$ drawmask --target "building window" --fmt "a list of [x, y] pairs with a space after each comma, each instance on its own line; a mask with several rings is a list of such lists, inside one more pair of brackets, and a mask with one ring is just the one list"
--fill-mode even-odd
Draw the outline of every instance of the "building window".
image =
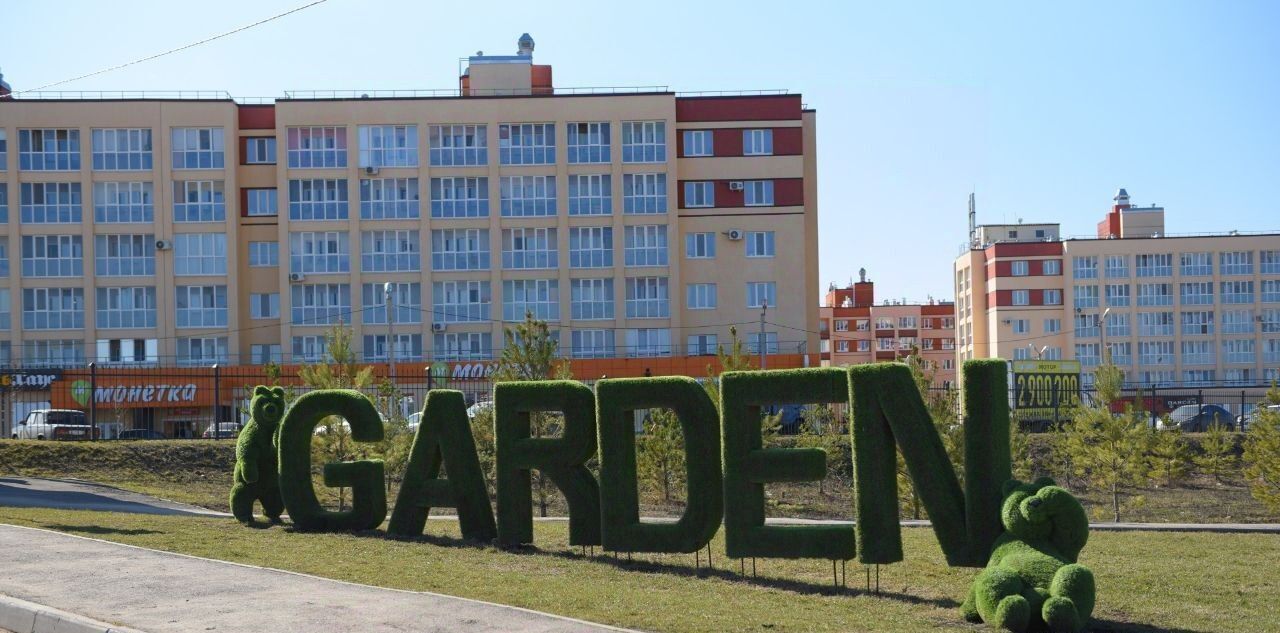
[[1259, 252], [1260, 270], [1261, 274], [1280, 274], [1280, 250], [1265, 250]]
[[278, 319], [280, 316], [280, 297], [279, 293], [256, 293], [250, 295], [249, 299], [251, 319]]
[[93, 187], [94, 197], [94, 214], [96, 223], [149, 223], [154, 221], [154, 191], [152, 182], [96, 182]]
[[1165, 277], [1172, 276], [1172, 254], [1140, 254], [1135, 256], [1135, 265], [1137, 277]]
[[486, 281], [446, 281], [433, 284], [434, 320], [441, 323], [456, 323], [486, 321], [490, 318], [491, 292], [490, 282]]
[[[0, 224], [8, 224], [8, 193], [9, 191], [7, 183], [0, 182]], [[2, 165], [2, 157], [0, 157], [0, 165]]]
[[438, 125], [431, 126], [429, 131], [430, 161], [432, 166], [476, 166], [487, 165], [487, 125]]
[[607, 163], [611, 161], [610, 150], [610, 122], [574, 122], [568, 124], [568, 162], [572, 164]]
[[1174, 371], [1160, 370], [1158, 371], [1144, 371], [1139, 373], [1139, 383], [1144, 386], [1153, 387], [1165, 387], [1172, 386], [1175, 381], [1175, 376]]
[[82, 197], [80, 182], [64, 183], [24, 183], [20, 184], [21, 223], [29, 224], [80, 223], [82, 219]]
[[693, 356], [706, 356], [715, 355], [717, 351], [717, 335], [713, 334], [697, 334], [687, 336], [686, 355]]
[[435, 358], [441, 360], [484, 360], [492, 357], [491, 333], [465, 332], [463, 333], [438, 333], [433, 336], [434, 354]]
[[22, 343], [23, 349], [23, 361], [25, 365], [40, 367], [53, 367], [81, 365], [85, 362], [84, 344], [82, 340], [61, 339], [63, 340], [49, 340], [31, 341]]
[[294, 361], [318, 362], [326, 360], [327, 352], [327, 338], [322, 335], [306, 335], [302, 336], [293, 336], [292, 341], [292, 353]]
[[80, 132], [76, 129], [21, 129], [19, 133], [20, 161], [19, 166], [21, 171], [79, 171], [81, 167], [80, 144]]
[[433, 218], [466, 218], [489, 217], [488, 177], [444, 177], [446, 178], [431, 178], [431, 212]]
[[420, 215], [420, 205], [419, 182], [417, 178], [386, 178], [382, 179], [360, 179], [360, 207], [361, 219], [370, 220], [393, 219], [418, 219]]
[[280, 265], [280, 242], [250, 242], [248, 245], [248, 265], [253, 269], [266, 269]]
[[857, 319], [855, 322], [855, 330], [861, 332], [869, 331], [870, 327], [870, 323], [868, 319]]
[[[394, 358], [398, 361], [423, 360], [423, 342], [421, 334], [395, 334]], [[389, 358], [388, 338], [386, 334], [367, 334], [363, 336], [364, 358], [368, 362], [384, 361]]]
[[418, 142], [416, 125], [379, 125], [375, 126], [363, 125], [357, 127], [359, 147], [359, 167], [418, 167]]
[[1098, 315], [1094, 314], [1079, 314], [1074, 316], [1074, 336], [1077, 338], [1096, 338], [1101, 335], [1100, 320]]
[[214, 128], [172, 128], [171, 133], [171, 160], [173, 169], [224, 169], [224, 130], [220, 127]]
[[745, 200], [745, 206], [774, 206], [774, 182], [771, 180], [749, 180], [744, 182]]
[[158, 339], [97, 339], [97, 362], [121, 365], [151, 363], [158, 361]]
[[1222, 334], [1242, 334], [1253, 333], [1255, 329], [1254, 311], [1249, 309], [1243, 310], [1223, 310], [1221, 314]]
[[686, 181], [684, 184], [684, 208], [700, 208], [715, 207], [715, 202], [714, 197], [715, 185], [714, 181]]
[[501, 216], [506, 217], [556, 216], [556, 176], [517, 176], [515, 177], [502, 177], [501, 182]]
[[23, 296], [23, 329], [30, 330], [84, 329], [84, 292], [83, 288], [24, 288], [22, 292]]
[[505, 165], [546, 165], [555, 163], [555, 127], [553, 123], [527, 123], [523, 124], [503, 124], [499, 126], [499, 134], [500, 164]]
[[174, 234], [174, 275], [227, 275], [226, 233], [196, 233], [194, 234]]
[[100, 171], [151, 170], [153, 166], [152, 147], [152, 133], [150, 129], [134, 129], [92, 129], [92, 156], [93, 170]]
[[1250, 304], [1254, 303], [1254, 287], [1252, 281], [1227, 281], [1221, 283], [1221, 303], [1225, 305], [1230, 304]]
[[1280, 302], [1280, 280], [1262, 280], [1261, 285], [1261, 301], [1264, 303], [1275, 303]]
[[1042, 291], [1042, 300], [1045, 305], [1053, 306], [1055, 305], [1063, 305], [1063, 295], [1061, 290], [1055, 289], [1046, 289]]
[[1129, 342], [1120, 342], [1118, 343], [1109, 343], [1107, 347], [1110, 354], [1112, 364], [1120, 366], [1132, 366], [1132, 344]]
[[666, 161], [666, 141], [665, 122], [659, 121], [627, 121], [622, 123], [622, 139], [623, 163], [660, 163]]
[[246, 190], [246, 215], [250, 217], [278, 216], [278, 201], [277, 188], [253, 188]]
[[748, 156], [767, 155], [773, 155], [773, 129], [747, 129], [743, 131], [743, 141], [744, 155]]
[[1030, 332], [1030, 319], [1013, 319], [1011, 322], [1012, 332], [1015, 334], [1026, 334]]
[[612, 278], [601, 278], [597, 279], [571, 279], [571, 318], [575, 320], [585, 320], [614, 319], [614, 286]]
[[0, 171], [7, 171], [7, 137], [5, 129], [0, 129]]
[[121, 235], [95, 235], [95, 275], [100, 276], [147, 276], [154, 275], [156, 262], [154, 234], [143, 234]]
[[291, 320], [293, 325], [329, 325], [341, 322], [350, 322], [351, 302], [350, 285], [343, 283], [335, 284], [303, 284], [291, 286]]
[[228, 337], [222, 336], [220, 337], [181, 337], [177, 339], [177, 361], [179, 365], [188, 366], [223, 364], [228, 363]]
[[693, 259], [714, 259], [716, 250], [716, 238], [715, 233], [709, 232], [702, 232], [698, 233], [686, 233], [686, 258]]
[[1138, 284], [1138, 306], [1167, 306], [1173, 304], [1172, 287], [1172, 283], [1160, 283], [1156, 284]]
[[569, 176], [568, 207], [568, 215], [610, 215], [612, 211], [611, 175], [607, 174], [575, 174]]
[[1108, 337], [1129, 337], [1131, 330], [1129, 313], [1116, 313], [1108, 315], [1105, 321], [1105, 329]]
[[245, 150], [244, 163], [248, 165], [273, 165], [277, 163], [276, 153], [277, 147], [276, 137], [253, 137], [245, 138]]
[[1142, 312], [1138, 314], [1139, 329], [1138, 333], [1140, 337], [1165, 336], [1172, 336], [1174, 332], [1173, 312]]
[[[392, 284], [392, 298], [395, 309], [395, 323], [400, 324], [422, 324], [422, 313], [421, 284], [417, 282], [399, 282]], [[384, 283], [366, 283], [361, 286], [363, 315], [363, 323], [368, 324], [387, 324], [387, 297]]]
[[627, 318], [669, 318], [670, 314], [668, 286], [668, 279], [664, 277], [630, 277], [626, 279], [625, 297]]
[[760, 232], [746, 232], [746, 257], [773, 257], [776, 255], [775, 246], [775, 231], [764, 231]]
[[1098, 277], [1098, 260], [1097, 256], [1078, 256], [1073, 258], [1073, 277], [1076, 279], [1093, 279]]
[[685, 130], [683, 133], [683, 149], [685, 157], [708, 157], [714, 155], [714, 144], [713, 140], [714, 136], [712, 130]]
[[22, 277], [82, 277], [84, 273], [82, 236], [77, 235], [25, 235], [21, 237], [22, 249]]
[[1210, 335], [1214, 333], [1214, 328], [1215, 314], [1211, 311], [1195, 311], [1187, 312], [1185, 311], [1181, 313], [1181, 332], [1183, 336], [1192, 335]]
[[1075, 285], [1074, 292], [1074, 308], [1095, 308], [1099, 306], [1099, 295], [1098, 286], [1094, 285]]
[[629, 329], [624, 331], [625, 347], [625, 355], [631, 357], [648, 357], [671, 356], [670, 329], [648, 328], [640, 329]]
[[1234, 252], [1224, 252], [1220, 253], [1220, 273], [1225, 276], [1228, 275], [1253, 275], [1253, 260], [1251, 251], [1236, 251]]
[[1053, 259], [1042, 260], [1042, 275], [1049, 276], [1061, 276], [1061, 260]]
[[559, 281], [552, 279], [517, 279], [519, 280], [503, 280], [503, 319], [512, 322], [525, 319], [526, 314], [532, 314], [535, 319], [546, 321], [556, 321], [560, 320]]
[[1108, 278], [1127, 278], [1129, 275], [1128, 271], [1129, 265], [1127, 255], [1111, 255], [1106, 257], [1105, 262], [1105, 276]]
[[1270, 334], [1280, 333], [1280, 309], [1266, 309], [1262, 311], [1261, 320], [1261, 332]]
[[348, 183], [347, 179], [310, 179], [306, 180], [289, 180], [290, 189], [289, 208], [290, 220], [298, 221], [309, 220], [347, 220], [349, 214]]
[[1025, 306], [1030, 305], [1030, 290], [1013, 290], [1011, 293], [1011, 297], [1012, 305], [1017, 306]]
[[317, 126], [315, 127], [290, 127], [287, 131], [287, 159], [289, 168], [343, 168], [347, 166], [347, 131], [345, 127]]
[[1213, 263], [1212, 254], [1208, 252], [1196, 252], [1194, 253], [1180, 253], [1180, 274], [1185, 277], [1190, 276], [1213, 276]]
[[1256, 356], [1255, 349], [1255, 341], [1252, 339], [1231, 339], [1222, 341], [1223, 357], [1224, 363], [1255, 363]]
[[464, 270], [488, 270], [490, 265], [489, 229], [437, 229], [432, 231], [432, 270], [437, 271]]
[[1183, 365], [1215, 365], [1216, 363], [1214, 350], [1212, 341], [1183, 341], [1181, 344], [1181, 360]]
[[1214, 291], [1212, 282], [1180, 283], [1180, 302], [1184, 305], [1212, 305], [1214, 302]]
[[625, 227], [625, 244], [624, 253], [626, 266], [666, 266], [668, 262], [668, 256], [667, 225], [637, 225]]
[[176, 286], [176, 326], [180, 328], [193, 327], [226, 327], [228, 323], [228, 310], [227, 287], [223, 285], [211, 286]]
[[885, 317], [876, 318], [875, 326], [876, 330], [893, 330], [895, 326], [895, 323], [893, 319]]
[[174, 215], [174, 223], [219, 222], [225, 221], [225, 201], [223, 181], [211, 181], [178, 181], [173, 183]]
[[686, 285], [686, 308], [692, 310], [708, 310], [717, 308], [717, 285], [714, 283], [695, 283]]
[[318, 274], [350, 272], [349, 240], [348, 233], [337, 231], [327, 232], [290, 232], [290, 273], [313, 273]]
[[1244, 386], [1257, 384], [1254, 378], [1254, 372], [1252, 368], [1228, 368], [1224, 370], [1224, 384], [1231, 386]]
[[503, 268], [512, 269], [551, 269], [558, 268], [558, 255], [557, 230], [553, 228], [517, 228], [503, 230]]
[[571, 333], [571, 344], [570, 355], [574, 358], [609, 358], [615, 356], [613, 331], [605, 329], [592, 329], [576, 330]]
[[778, 353], [778, 339], [777, 332], [753, 332], [746, 338], [747, 350], [750, 354], [760, 354], [763, 346], [764, 353], [773, 354]]
[[421, 268], [420, 235], [417, 230], [381, 230], [379, 231], [363, 231], [361, 242], [361, 267], [364, 272], [418, 272]]
[[250, 363], [256, 365], [263, 365], [271, 363], [279, 364], [283, 362], [282, 348], [280, 344], [252, 344]]
[[1011, 263], [1011, 272], [1012, 276], [1029, 276], [1029, 262], [1025, 260], [1017, 260], [1012, 262]]
[[1097, 367], [1100, 363], [1100, 344], [1096, 343], [1091, 343], [1083, 344], [1077, 343], [1075, 346], [1075, 354], [1076, 360], [1080, 362], [1083, 367]]
[[612, 227], [571, 227], [569, 242], [570, 268], [606, 268], [613, 267], [613, 243], [612, 239], [613, 231]]
[[[866, 339], [857, 340], [856, 350], [859, 352], [867, 352], [871, 351], [871, 341]], [[945, 346], [945, 340], [944, 343]]]
[[624, 214], [658, 214], [667, 212], [667, 179], [665, 173], [647, 173], [643, 174], [624, 174], [623, 178], [624, 188]]
[[156, 287], [117, 287], [103, 288], [96, 288], [96, 315], [95, 328], [156, 328]]

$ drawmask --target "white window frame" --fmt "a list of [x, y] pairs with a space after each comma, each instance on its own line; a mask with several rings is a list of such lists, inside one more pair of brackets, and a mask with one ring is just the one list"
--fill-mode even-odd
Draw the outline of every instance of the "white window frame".
[[614, 264], [614, 250], [613, 227], [587, 226], [582, 227], [570, 227], [569, 240], [569, 246], [570, 268], [575, 269], [600, 268], [612, 268]]
[[358, 125], [357, 130], [359, 149], [359, 167], [415, 168], [419, 166], [417, 125], [383, 124], [381, 125]]
[[668, 211], [667, 173], [658, 173], [631, 173], [623, 175], [623, 182], [624, 214], [662, 214]]
[[571, 320], [613, 320], [615, 316], [614, 285], [612, 278], [579, 278], [570, 280], [571, 290]]
[[490, 282], [469, 280], [434, 281], [433, 294], [434, 322], [451, 323], [481, 322], [489, 320], [492, 299]]
[[625, 295], [626, 317], [630, 319], [664, 319], [670, 317], [669, 281], [667, 277], [655, 276], [645, 277], [627, 277], [625, 284]]
[[104, 224], [127, 223], [150, 223], [154, 221], [154, 185], [151, 181], [129, 182], [95, 182], [93, 186], [94, 219], [96, 223]]
[[221, 276], [227, 274], [227, 233], [181, 233], [173, 235], [174, 249], [174, 276]]
[[743, 152], [744, 156], [766, 156], [773, 155], [774, 151], [773, 140], [773, 130], [769, 128], [743, 129]]
[[685, 208], [711, 208], [715, 207], [715, 181], [684, 181], [684, 204]]
[[503, 245], [502, 258], [503, 269], [533, 270], [538, 269], [555, 269], [559, 267], [558, 256], [558, 237], [556, 228], [532, 227], [519, 227], [515, 228], [503, 229], [502, 238]]
[[330, 169], [347, 167], [348, 140], [346, 126], [293, 126], [286, 129], [286, 149], [287, 165], [289, 169]]
[[278, 190], [274, 188], [247, 188], [246, 193], [246, 206], [245, 213], [247, 217], [273, 217], [278, 216]]
[[81, 182], [23, 182], [19, 184], [20, 196], [20, 223], [25, 224], [78, 224], [82, 222], [83, 210]]
[[490, 268], [490, 243], [489, 229], [459, 228], [455, 229], [432, 229], [432, 271], [486, 270]]
[[683, 145], [684, 157], [709, 157], [714, 156], [714, 134], [713, 130], [683, 130]]
[[668, 238], [668, 227], [664, 223], [655, 225], [632, 225], [625, 227], [624, 262], [627, 267], [667, 266], [669, 245]]
[[409, 178], [360, 179], [360, 216], [362, 220], [407, 219], [420, 219], [420, 202], [419, 179], [415, 177]]
[[773, 231], [748, 231], [745, 236], [746, 244], [746, 257], [751, 258], [770, 258], [776, 256], [776, 233]]
[[557, 215], [557, 184], [555, 175], [527, 175], [525, 176], [503, 176], [500, 181], [500, 212], [502, 217], [549, 217]]
[[97, 171], [150, 171], [153, 167], [152, 129], [148, 128], [95, 128], [91, 130], [92, 146], [92, 170]]
[[453, 124], [451, 125], [433, 125], [429, 127], [430, 166], [482, 166], [488, 164], [487, 124]]
[[686, 244], [685, 255], [687, 259], [714, 259], [716, 255], [716, 233], [712, 232], [695, 232], [693, 233], [686, 233]]
[[344, 274], [350, 272], [350, 252], [349, 235], [347, 231], [302, 231], [290, 233], [290, 272], [309, 274]]
[[191, 223], [224, 222], [226, 218], [226, 208], [224, 180], [192, 180], [190, 181], [174, 181], [173, 192], [174, 223]]
[[610, 132], [611, 126], [609, 121], [597, 121], [593, 122], [570, 122], [567, 126], [568, 163], [573, 164], [596, 164], [607, 163], [611, 162], [610, 147], [611, 143]]
[[612, 191], [610, 174], [569, 174], [568, 179], [568, 216], [611, 215], [612, 211]]
[[691, 283], [686, 285], [686, 309], [691, 310], [715, 310], [718, 306], [717, 287], [717, 283]]
[[307, 326], [328, 325], [351, 321], [352, 303], [350, 285], [346, 283], [322, 283], [320, 284], [295, 284], [290, 287], [290, 323], [295, 326]]
[[249, 295], [250, 313], [250, 319], [259, 320], [276, 319], [280, 319], [280, 293], [276, 292], [270, 293], [253, 293]]
[[155, 239], [154, 234], [95, 234], [95, 277], [126, 277], [154, 275], [156, 270]]
[[[431, 179], [431, 218], [436, 219], [463, 218], [483, 218], [489, 216], [489, 186], [487, 177], [460, 177], [440, 177]], [[463, 194], [460, 198], [459, 193]]]
[[78, 278], [84, 276], [84, 248], [82, 235], [22, 235], [20, 239], [21, 249], [21, 273], [24, 278]]
[[176, 127], [171, 129], [171, 166], [172, 170], [225, 169], [225, 148], [224, 127]]
[[180, 285], [175, 287], [175, 328], [199, 328], [228, 327], [228, 304], [227, 285]]
[[499, 127], [499, 156], [501, 165], [550, 165], [556, 163], [555, 140], [555, 123], [501, 123]]
[[666, 148], [666, 121], [622, 121], [622, 143], [623, 163], [665, 163], [667, 159]]
[[345, 220], [349, 219], [349, 199], [348, 180], [344, 178], [336, 179], [289, 179], [289, 221], [322, 221]]
[[775, 206], [774, 189], [774, 180], [747, 180], [743, 181], [744, 189], [744, 205], [749, 207], [762, 206]]
[[503, 279], [503, 319], [508, 322], [522, 321], [527, 313], [532, 313], [535, 319], [543, 321], [560, 321], [559, 279]]

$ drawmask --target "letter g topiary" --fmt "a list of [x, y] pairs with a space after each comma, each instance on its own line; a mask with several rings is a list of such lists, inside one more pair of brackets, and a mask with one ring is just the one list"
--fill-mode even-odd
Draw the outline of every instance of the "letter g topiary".
[[230, 506], [235, 517], [243, 523], [253, 523], [253, 503], [260, 500], [264, 515], [274, 523], [279, 522], [283, 509], [277, 472], [277, 431], [285, 410], [284, 391], [281, 387], [270, 387], [259, 385], [254, 390], [250, 405], [251, 419], [241, 431], [237, 439], [233, 486], [230, 493]]

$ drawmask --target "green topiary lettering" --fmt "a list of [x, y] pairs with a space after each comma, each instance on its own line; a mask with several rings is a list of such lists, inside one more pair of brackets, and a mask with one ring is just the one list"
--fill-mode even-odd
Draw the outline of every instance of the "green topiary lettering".
[[[451, 507], [457, 509], [461, 531], [464, 538], [485, 541], [494, 539], [497, 533], [492, 510], [467, 416], [465, 396], [461, 391], [436, 389], [428, 392], [420, 424], [414, 440], [406, 470], [388, 526], [388, 533], [404, 536], [417, 536], [422, 534], [431, 507]], [[447, 480], [439, 477], [442, 464], [448, 473]]]

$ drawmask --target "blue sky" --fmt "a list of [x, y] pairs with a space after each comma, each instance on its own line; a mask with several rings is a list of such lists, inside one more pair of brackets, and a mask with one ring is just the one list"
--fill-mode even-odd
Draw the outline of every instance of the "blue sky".
[[[951, 262], [965, 238], [965, 197], [976, 190], [980, 222], [1061, 221], [1066, 235], [1090, 234], [1119, 186], [1127, 187], [1136, 203], [1165, 205], [1168, 231], [1280, 230], [1280, 2], [876, 3], [649, 2], [644, 4], [543, 2], [397, 2], [374, 0], [330, 0], [320, 6], [182, 53], [63, 86], [67, 90], [219, 89], [237, 96], [274, 96], [286, 89], [448, 88], [456, 86], [457, 58], [476, 52], [508, 53], [525, 30], [537, 40], [536, 62], [554, 64], [557, 86], [665, 85], [674, 90], [790, 88], [818, 111], [821, 280], [845, 282], [866, 266], [881, 297], [949, 297]], [[14, 2], [4, 2], [5, 35], [0, 38], [0, 66], [15, 89], [31, 88], [192, 42], [303, 4], [303, 0], [227, 0], [211, 2]]]

